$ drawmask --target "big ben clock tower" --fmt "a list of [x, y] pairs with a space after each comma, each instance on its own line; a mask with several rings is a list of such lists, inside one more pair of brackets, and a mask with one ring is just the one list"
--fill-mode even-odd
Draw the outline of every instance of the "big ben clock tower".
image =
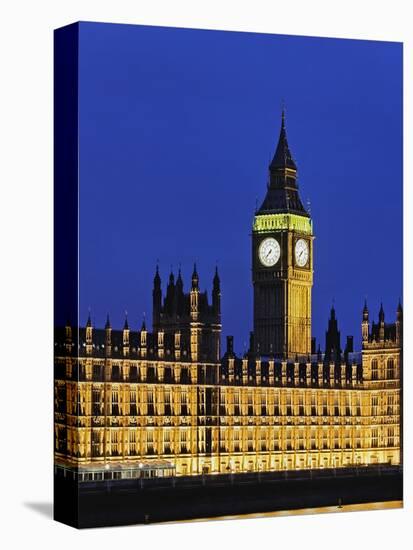
[[274, 355], [279, 358], [293, 358], [297, 356], [307, 356], [311, 351], [311, 295], [313, 280], [313, 240], [312, 221], [299, 196], [297, 180], [297, 169], [288, 145], [285, 126], [285, 115], [283, 110], [280, 135], [275, 154], [269, 166], [269, 178], [266, 196], [260, 208], [255, 214], [252, 235], [252, 273], [254, 292], [254, 349], [262, 355]]

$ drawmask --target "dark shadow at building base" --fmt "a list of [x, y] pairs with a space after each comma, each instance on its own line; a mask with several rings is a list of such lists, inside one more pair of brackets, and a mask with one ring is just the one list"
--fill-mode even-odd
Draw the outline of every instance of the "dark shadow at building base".
[[53, 519], [53, 503], [51, 502], [23, 502], [24, 506], [36, 512], [41, 515], [46, 517], [49, 519]]

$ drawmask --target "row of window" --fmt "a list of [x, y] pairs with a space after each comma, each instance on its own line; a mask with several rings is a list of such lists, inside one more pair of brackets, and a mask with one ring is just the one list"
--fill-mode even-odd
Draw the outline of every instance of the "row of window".
[[[385, 429], [373, 428], [368, 432], [363, 434], [361, 430], [352, 430], [348, 429], [343, 432], [337, 429], [310, 430], [306, 431], [289, 429], [283, 430], [274, 430], [270, 436], [265, 430], [259, 430], [247, 429], [243, 431], [238, 429], [221, 431], [219, 442], [211, 437], [211, 430], [200, 430], [196, 432], [186, 429], [175, 432], [168, 430], [156, 431], [148, 429], [139, 433], [139, 438], [137, 431], [132, 430], [126, 434], [116, 430], [111, 430], [108, 434], [105, 442], [103, 431], [92, 431], [91, 443], [92, 455], [97, 457], [107, 453], [115, 456], [123, 454], [131, 455], [174, 454], [186, 454], [196, 447], [192, 452], [216, 452], [218, 444], [221, 452], [240, 452], [294, 450], [356, 449], [365, 448], [392, 447], [399, 444], [398, 431], [393, 425]], [[80, 449], [83, 454], [87, 451], [88, 443], [83, 434], [79, 432], [67, 434], [66, 429], [60, 428], [56, 430], [56, 450], [63, 452], [67, 449]]]
[[[396, 374], [395, 363], [393, 358], [389, 358], [385, 366], [385, 378], [390, 380], [395, 378]], [[371, 380], [379, 380], [379, 365], [377, 359], [373, 359], [371, 363]]]

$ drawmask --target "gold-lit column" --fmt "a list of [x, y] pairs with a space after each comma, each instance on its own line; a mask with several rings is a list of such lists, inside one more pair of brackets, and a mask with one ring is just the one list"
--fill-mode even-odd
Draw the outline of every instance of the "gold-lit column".
[[318, 384], [321, 388], [324, 384], [324, 378], [323, 369], [323, 365], [320, 361], [320, 363], [318, 363]]
[[311, 386], [311, 362], [309, 361], [307, 361], [306, 366], [305, 379], [305, 383], [307, 386]]
[[161, 329], [158, 333], [158, 357], [161, 359], [165, 358], [164, 357], [164, 333]]
[[345, 387], [346, 383], [346, 365], [347, 364], [343, 363], [341, 365], [341, 386], [344, 387]]
[[330, 362], [329, 367], [329, 379], [330, 387], [334, 387], [335, 383], [335, 372], [334, 364]]
[[287, 363], [284, 359], [281, 363], [281, 370], [282, 386], [286, 386], [287, 382]]
[[295, 387], [299, 386], [299, 365], [298, 361], [295, 361], [294, 364], [294, 385]]
[[262, 360], [258, 359], [256, 361], [256, 383], [257, 385], [261, 385], [261, 361]]
[[274, 360], [271, 358], [269, 361], [269, 383], [272, 387], [274, 384]]
[[175, 358], [178, 362], [180, 360], [181, 356], [181, 333], [182, 332], [178, 331], [174, 334], [174, 348]]
[[242, 381], [245, 386], [248, 382], [248, 360], [247, 358], [243, 358], [242, 361]]
[[352, 365], [352, 385], [353, 387], [356, 386], [357, 382], [357, 365], [358, 364], [354, 363]]
[[229, 382], [231, 385], [234, 381], [234, 358], [230, 357], [228, 361], [228, 366]]

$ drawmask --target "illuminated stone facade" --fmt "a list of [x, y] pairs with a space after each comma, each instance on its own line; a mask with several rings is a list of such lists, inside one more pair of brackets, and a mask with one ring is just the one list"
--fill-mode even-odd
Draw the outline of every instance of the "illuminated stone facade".
[[[189, 292], [185, 293], [181, 273], [176, 280], [171, 273], [164, 297], [158, 270], [153, 280], [153, 331], [130, 329], [126, 319], [123, 330], [113, 330], [108, 319], [104, 330], [93, 327], [90, 316], [85, 327], [77, 329], [68, 325], [55, 330], [55, 463], [71, 467], [101, 467], [103, 472], [112, 465], [136, 465], [146, 470], [152, 464], [161, 464], [169, 474], [188, 475], [316, 468], [335, 468], [369, 464], [400, 464], [400, 385], [402, 366], [402, 309], [399, 304], [395, 324], [385, 324], [383, 308], [379, 312], [379, 322], [370, 324], [366, 305], [362, 315], [362, 351], [353, 354], [351, 337], [342, 352], [335, 310], [331, 311], [324, 352], [311, 349], [311, 291], [313, 276], [313, 230], [311, 218], [301, 203], [296, 182], [296, 168], [287, 144], [283, 117], [279, 144], [270, 168], [270, 178], [266, 198], [255, 216], [252, 235], [254, 303], [254, 327], [248, 352], [239, 358], [233, 351], [233, 340], [228, 336], [226, 353], [221, 354], [221, 291], [218, 271], [213, 278], [211, 303], [199, 289], [199, 278], [195, 267]], [[271, 239], [264, 255], [260, 253], [261, 241]], [[297, 241], [305, 242], [297, 252]]]
[[402, 313], [399, 306], [395, 325], [388, 325], [381, 321], [370, 329], [363, 318], [363, 346], [360, 363], [358, 354], [344, 353], [339, 361], [326, 362], [326, 354], [313, 355], [305, 362], [261, 360], [251, 352], [240, 358], [233, 353], [231, 337], [221, 362], [205, 359], [191, 360], [190, 340], [183, 341], [179, 332], [167, 336], [164, 332], [130, 331], [128, 325], [121, 331], [112, 331], [109, 322], [104, 330], [94, 329], [89, 322], [79, 333], [79, 342], [70, 327], [56, 332], [55, 393], [55, 448], [57, 461], [73, 464], [102, 464], [165, 460], [175, 465], [176, 475], [314, 468], [340, 467], [361, 464], [386, 463], [398, 464], [400, 459], [400, 386]]

